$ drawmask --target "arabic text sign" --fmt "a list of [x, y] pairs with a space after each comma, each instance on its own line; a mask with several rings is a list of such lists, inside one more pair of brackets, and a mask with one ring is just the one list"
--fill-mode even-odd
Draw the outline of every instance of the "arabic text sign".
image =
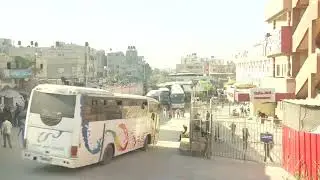
[[275, 90], [272, 88], [253, 88], [251, 89], [250, 90], [250, 100], [253, 101], [260, 101], [271, 102], [275, 102]]

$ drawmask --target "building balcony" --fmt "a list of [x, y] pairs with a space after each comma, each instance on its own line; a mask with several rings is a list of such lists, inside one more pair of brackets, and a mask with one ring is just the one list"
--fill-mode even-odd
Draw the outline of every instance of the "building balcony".
[[265, 19], [267, 22], [271, 22], [272, 20], [279, 19], [277, 18], [284, 16], [287, 11], [291, 9], [292, 5], [291, 0], [268, 0], [268, 2], [265, 9]]
[[[320, 23], [319, 19], [320, 15], [320, 5], [319, 1], [317, 1], [310, 3], [310, 4], [306, 9], [298, 23], [298, 24], [293, 34], [292, 41], [292, 48], [293, 52], [300, 52], [308, 49], [310, 50], [312, 49], [308, 47], [312, 40], [315, 36], [317, 34], [320, 32]], [[295, 10], [298, 11], [300, 10]]]
[[295, 79], [291, 78], [284, 78], [270, 77], [266, 77], [262, 79], [260, 85], [263, 88], [274, 88], [276, 93], [294, 93], [295, 91]]
[[292, 8], [303, 8], [307, 6], [308, 6], [309, 2], [309, 0], [292, 0]]
[[319, 84], [320, 80], [320, 54], [318, 55], [317, 53], [313, 53], [313, 54], [308, 56], [308, 57], [304, 63], [296, 77], [296, 94], [297, 98], [301, 98], [302, 99], [307, 97], [314, 98], [316, 95], [316, 89]]
[[284, 26], [279, 29], [277, 29], [270, 33], [270, 35], [267, 40], [267, 44], [266, 53], [267, 57], [273, 57], [283, 55], [290, 55], [292, 51], [292, 27], [288, 26]]

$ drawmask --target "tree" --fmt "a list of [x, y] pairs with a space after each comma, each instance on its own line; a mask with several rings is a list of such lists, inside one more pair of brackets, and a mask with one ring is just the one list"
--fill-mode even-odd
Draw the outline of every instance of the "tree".
[[155, 89], [157, 84], [171, 81], [171, 79], [168, 72], [161, 70], [157, 68], [153, 69], [149, 79], [148, 85], [154, 89], [154, 87]]

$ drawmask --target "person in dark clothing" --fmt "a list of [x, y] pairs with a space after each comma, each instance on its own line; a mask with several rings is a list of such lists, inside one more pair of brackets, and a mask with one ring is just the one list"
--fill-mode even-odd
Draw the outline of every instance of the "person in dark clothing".
[[181, 141], [181, 140], [187, 133], [187, 126], [185, 125], [183, 125], [183, 129], [184, 129], [181, 133], [179, 137], [179, 141]]
[[13, 121], [14, 119], [14, 124], [15, 126], [19, 126], [19, 122], [18, 117], [22, 109], [22, 108], [17, 102], [16, 104], [16, 108], [14, 113], [14, 117]]
[[250, 135], [249, 132], [248, 128], [244, 128], [242, 129], [243, 139], [243, 149], [246, 150], [247, 150], [248, 144], [248, 139]]
[[3, 118], [4, 120], [8, 120], [8, 121], [12, 122], [12, 116], [11, 111], [9, 106], [5, 106], [4, 109], [3, 114]]
[[272, 163], [273, 162], [274, 162], [270, 154], [270, 152], [272, 149], [274, 145], [273, 141], [268, 142], [264, 143], [264, 150], [265, 152], [264, 161], [265, 163], [268, 157]]
[[236, 129], [236, 125], [233, 121], [231, 125], [230, 124], [231, 132], [231, 138], [232, 142], [234, 142]]

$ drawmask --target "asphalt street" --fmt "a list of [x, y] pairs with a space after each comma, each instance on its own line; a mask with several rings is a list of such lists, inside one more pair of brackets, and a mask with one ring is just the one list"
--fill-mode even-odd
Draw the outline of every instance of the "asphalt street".
[[[183, 124], [188, 124], [188, 120], [184, 119], [174, 119], [162, 123], [159, 143], [155, 147], [151, 147], [148, 152], [137, 151], [115, 158], [112, 163], [104, 166], [96, 165], [89, 166], [77, 169], [69, 169], [55, 166], [40, 164], [32, 161], [22, 160], [21, 155], [21, 149], [17, 143], [18, 139], [15, 134], [13, 138], [13, 149], [4, 148], [0, 147], [0, 179], [3, 180], [60, 180], [104, 180], [108, 179], [117, 180], [196, 180], [223, 180], [227, 179], [248, 180], [278, 180], [283, 177], [287, 177], [286, 173], [281, 168], [271, 167], [267, 167], [262, 164], [215, 157], [210, 160], [180, 155], [177, 150], [179, 143], [177, 140]], [[12, 133], [17, 134], [16, 130]]]

